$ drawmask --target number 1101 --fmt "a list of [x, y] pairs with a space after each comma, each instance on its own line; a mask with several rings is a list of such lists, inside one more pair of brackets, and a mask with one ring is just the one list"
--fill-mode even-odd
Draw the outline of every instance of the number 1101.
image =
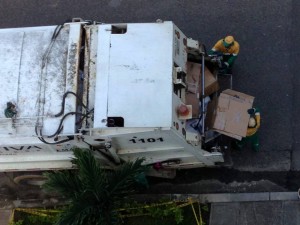
[[151, 138], [143, 139], [145, 138], [139, 139], [130, 139], [129, 141], [133, 143], [149, 143], [158, 142], [162, 142], [164, 141], [162, 137], [156, 139], [155, 138]]

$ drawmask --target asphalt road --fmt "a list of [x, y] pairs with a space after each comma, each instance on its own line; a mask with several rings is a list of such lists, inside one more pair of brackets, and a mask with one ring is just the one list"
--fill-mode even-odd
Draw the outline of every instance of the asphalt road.
[[299, 65], [299, 42], [300, 38], [299, 21], [300, 2], [295, 0], [225, 0], [221, 1], [213, 0], [153, 0], [149, 1], [135, 0], [90, 0], [86, 1], [80, 0], [42, 0], [0, 0], [0, 28], [49, 25], [59, 24], [70, 18], [79, 17], [108, 23], [131, 22], [153, 22], [159, 18], [163, 20], [172, 20], [189, 37], [199, 40], [209, 48], [219, 39], [228, 34], [233, 35], [240, 44], [241, 50], [238, 58], [235, 64], [233, 89], [255, 96], [255, 106], [260, 108], [262, 116], [262, 125], [260, 130], [261, 152], [255, 153], [248, 148], [240, 152], [232, 152], [231, 157], [235, 169], [246, 171], [281, 171], [300, 170], [300, 149], [298, 145], [300, 141], [300, 103], [300, 94], [298, 90], [300, 86]]

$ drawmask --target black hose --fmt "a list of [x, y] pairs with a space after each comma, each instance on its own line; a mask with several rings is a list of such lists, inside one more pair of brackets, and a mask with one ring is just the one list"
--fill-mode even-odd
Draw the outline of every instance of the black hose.
[[85, 114], [84, 115], [80, 120], [76, 122], [76, 126], [77, 125], [81, 124], [86, 117], [89, 117], [87, 116], [95, 110], [93, 109], [91, 110]]
[[51, 40], [55, 40], [59, 34], [63, 26], [64, 25], [57, 25], [52, 36]]
[[47, 138], [51, 138], [56, 136], [56, 135], [60, 134], [63, 129], [63, 126], [61, 126], [61, 128], [52, 135], [47, 136]]
[[52, 47], [55, 41], [61, 30], [63, 26], [64, 25], [60, 25], [56, 26], [56, 27], [52, 35], [50, 44], [49, 45], [47, 48], [47, 49], [44, 55], [43, 54], [42, 63], [42, 68], [41, 66], [42, 70], [44, 68], [46, 64], [47, 58]]
[[71, 139], [67, 138], [69, 139], [66, 139], [56, 142], [53, 143], [45, 141], [43, 137], [42, 136], [42, 132], [40, 128], [40, 134], [38, 134], [37, 127], [36, 125], [35, 127], [35, 132], [37, 136], [40, 141], [46, 144], [52, 145], [55, 144], [59, 144], [67, 142]]
[[73, 114], [78, 115], [80, 115], [84, 116], [85, 114], [74, 112], [70, 112], [66, 114], [61, 118], [60, 123], [58, 127], [58, 128], [54, 134], [48, 136], [46, 136], [50, 138], [55, 136], [59, 134], [61, 132], [62, 128], [62, 124], [65, 118], [70, 115], [75, 115]]
[[61, 116], [64, 112], [65, 104], [65, 100], [68, 94], [73, 94], [77, 99], [78, 101], [79, 99], [79, 103], [85, 108], [87, 108], [82, 101], [80, 97], [80, 95], [79, 97], [76, 93], [70, 91], [66, 92], [63, 96], [63, 99], [61, 109], [61, 111], [57, 114], [54, 116], [57, 117]]
[[[70, 113], [65, 114], [61, 120], [60, 119], [60, 123], [58, 127], [58, 128], [54, 134], [47, 136], [47, 138], [51, 138], [57, 135], [61, 132], [63, 128], [62, 124], [64, 120], [67, 116], [76, 114], [79, 115], [79, 114], [85, 116], [85, 114], [73, 112], [68, 112]], [[46, 144], [58, 144], [66, 142], [70, 140], [70, 138], [62, 140], [57, 142], [53, 142], [53, 143], [45, 141], [44, 137], [43, 139], [42, 129], [40, 129], [40, 133], [38, 133], [37, 126], [35, 126], [35, 132], [39, 139], [41, 141]]]

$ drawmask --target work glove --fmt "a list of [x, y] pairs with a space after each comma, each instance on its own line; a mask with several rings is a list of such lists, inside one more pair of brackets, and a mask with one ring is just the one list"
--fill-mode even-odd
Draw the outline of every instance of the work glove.
[[221, 69], [225, 69], [229, 68], [229, 64], [227, 62], [223, 62], [222, 60]]
[[251, 108], [247, 110], [248, 114], [250, 115], [254, 115], [256, 111], [255, 108]]
[[210, 50], [207, 52], [208, 56], [216, 56], [214, 57], [219, 56], [219, 57], [224, 55], [222, 54], [224, 53], [217, 51], [215, 51], [211, 49], [212, 50]]
[[216, 52], [212, 50], [210, 50], [206, 53], [210, 56], [216, 54]]

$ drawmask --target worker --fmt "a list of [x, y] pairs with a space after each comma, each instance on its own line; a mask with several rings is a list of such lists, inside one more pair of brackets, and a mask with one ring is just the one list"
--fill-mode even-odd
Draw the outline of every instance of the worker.
[[225, 73], [231, 71], [233, 64], [236, 59], [239, 52], [240, 47], [238, 42], [234, 40], [234, 37], [232, 36], [226, 36], [225, 38], [218, 41], [214, 46], [209, 53], [209, 55], [218, 54], [222, 54], [223, 57], [221, 66], [219, 64], [220, 69], [224, 70]]
[[242, 149], [242, 148], [247, 142], [251, 142], [252, 147], [254, 151], [259, 151], [259, 145], [258, 132], [257, 132], [260, 126], [260, 113], [258, 109], [256, 108], [252, 108], [248, 110], [249, 115], [250, 113], [250, 118], [248, 124], [247, 133], [245, 138], [244, 139], [243, 137], [241, 141], [236, 141], [236, 146], [238, 149]]

